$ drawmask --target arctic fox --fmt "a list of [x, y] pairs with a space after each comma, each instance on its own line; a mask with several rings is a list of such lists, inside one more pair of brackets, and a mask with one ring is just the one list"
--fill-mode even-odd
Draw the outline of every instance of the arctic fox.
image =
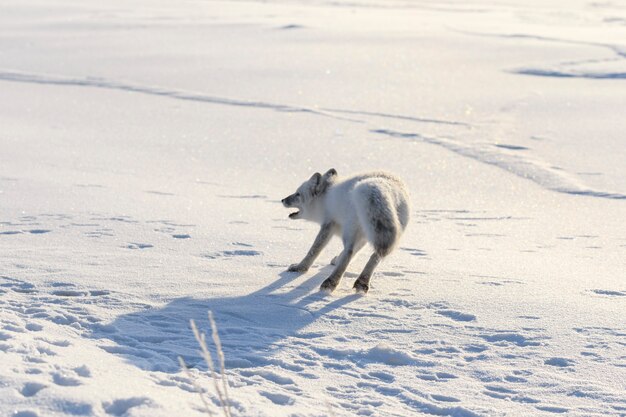
[[295, 208], [299, 210], [288, 215], [290, 219], [304, 219], [319, 223], [321, 228], [311, 248], [302, 261], [289, 267], [287, 271], [298, 272], [306, 272], [334, 234], [342, 237], [344, 249], [331, 263], [335, 265], [335, 269], [321, 285], [321, 290], [332, 291], [336, 288], [352, 257], [369, 241], [375, 250], [354, 285], [354, 289], [361, 292], [368, 292], [371, 275], [379, 262], [393, 250], [409, 221], [409, 198], [404, 185], [398, 177], [386, 172], [377, 172], [365, 173], [339, 180], [335, 169], [331, 169], [323, 175], [316, 173], [299, 187], [296, 192], [281, 201], [286, 208]]

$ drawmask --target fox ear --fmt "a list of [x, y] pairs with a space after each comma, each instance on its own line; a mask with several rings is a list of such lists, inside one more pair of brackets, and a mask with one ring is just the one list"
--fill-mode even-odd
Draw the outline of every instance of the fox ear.
[[322, 177], [320, 173], [316, 172], [310, 179], [309, 181], [315, 186], [317, 186], [321, 183], [321, 179]]
[[325, 173], [321, 178], [321, 180], [317, 185], [315, 188], [315, 194], [322, 194], [327, 189], [329, 185], [333, 183], [335, 178], [337, 175], [337, 173], [335, 169], [331, 169]]

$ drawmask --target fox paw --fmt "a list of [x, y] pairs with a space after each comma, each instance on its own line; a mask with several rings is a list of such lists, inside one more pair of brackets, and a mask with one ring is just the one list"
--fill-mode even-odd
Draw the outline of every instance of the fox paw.
[[338, 284], [338, 282], [334, 281], [329, 278], [330, 279], [327, 279], [321, 284], [320, 289], [322, 291], [330, 292], [334, 291]]
[[300, 272], [302, 273], [307, 271], [308, 269], [308, 268], [298, 263], [299, 264], [293, 264], [288, 267], [287, 271], [290, 272]]
[[353, 289], [358, 293], [367, 293], [369, 289], [369, 285], [357, 279], [354, 284]]

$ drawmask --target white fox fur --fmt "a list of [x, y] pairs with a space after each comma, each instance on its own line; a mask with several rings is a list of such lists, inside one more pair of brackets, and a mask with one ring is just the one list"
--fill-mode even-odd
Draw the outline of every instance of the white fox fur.
[[320, 287], [331, 291], [336, 288], [352, 257], [368, 242], [374, 247], [374, 253], [353, 286], [359, 291], [367, 292], [373, 271], [383, 257], [387, 256], [395, 247], [409, 220], [409, 199], [404, 185], [400, 179], [392, 174], [384, 172], [373, 172], [360, 174], [340, 180], [335, 169], [331, 169], [323, 175], [316, 173], [299, 187], [295, 193], [282, 200], [284, 206], [299, 209], [288, 216], [292, 219], [304, 219], [319, 223], [321, 228], [313, 245], [302, 261], [289, 267], [289, 271], [305, 272], [309, 268], [333, 235], [341, 236], [345, 248], [336, 259], [336, 268]]

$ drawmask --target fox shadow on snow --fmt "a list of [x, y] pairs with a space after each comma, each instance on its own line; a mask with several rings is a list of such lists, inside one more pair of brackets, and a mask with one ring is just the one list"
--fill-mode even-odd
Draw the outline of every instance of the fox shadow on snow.
[[182, 357], [189, 367], [206, 367], [199, 353], [199, 346], [192, 333], [189, 322], [193, 318], [201, 331], [207, 333], [207, 344], [210, 350], [215, 351], [210, 335], [209, 310], [213, 312], [226, 359], [226, 367], [230, 369], [264, 366], [273, 362], [269, 356], [295, 340], [311, 339], [321, 335], [301, 330], [319, 319], [361, 297], [357, 293], [338, 298], [331, 298], [318, 290], [320, 284], [333, 268], [328, 265], [301, 283], [286, 291], [284, 287], [299, 277], [298, 273], [282, 272], [276, 281], [250, 294], [238, 297], [223, 297], [203, 299], [188, 297], [174, 299], [162, 308], [151, 308], [120, 316], [113, 322], [107, 325], [96, 325], [91, 336], [96, 339], [109, 339], [116, 344], [103, 343], [101, 347], [106, 351], [124, 356], [129, 362], [143, 369], [173, 373], [180, 370], [178, 356]]

